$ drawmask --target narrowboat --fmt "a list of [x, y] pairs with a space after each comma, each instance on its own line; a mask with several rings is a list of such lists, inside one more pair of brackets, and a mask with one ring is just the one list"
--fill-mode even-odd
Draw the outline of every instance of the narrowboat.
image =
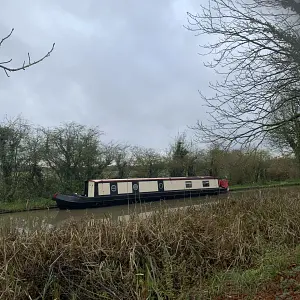
[[126, 204], [130, 203], [148, 202], [158, 200], [197, 197], [204, 195], [225, 193], [229, 191], [228, 181], [225, 179], [220, 179], [210, 176], [196, 176], [194, 177], [179, 177], [157, 178], [139, 178], [87, 180], [84, 185], [84, 191], [82, 195], [76, 194], [63, 194], [57, 193], [51, 198], [56, 202], [59, 209], [81, 209]]

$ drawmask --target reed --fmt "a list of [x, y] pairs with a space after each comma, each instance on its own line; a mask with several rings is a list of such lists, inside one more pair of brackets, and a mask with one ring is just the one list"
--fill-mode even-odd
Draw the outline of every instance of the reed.
[[[277, 270], [292, 259], [300, 243], [300, 188], [286, 189], [282, 188], [234, 194], [215, 203], [200, 206], [196, 206], [183, 210], [161, 210], [144, 218], [133, 215], [128, 220], [122, 219], [116, 222], [108, 218], [104, 220], [87, 219], [67, 222], [63, 228], [55, 228], [49, 231], [37, 230], [21, 234], [12, 228], [2, 228], [0, 234], [0, 259], [3, 263], [0, 275], [0, 291], [1, 299], [209, 299], [231, 292], [237, 293], [248, 288], [252, 291], [265, 282]], [[272, 272], [266, 271], [269, 265], [273, 266]], [[277, 258], [277, 264], [274, 272], [274, 262]], [[267, 259], [274, 256], [273, 260]]]

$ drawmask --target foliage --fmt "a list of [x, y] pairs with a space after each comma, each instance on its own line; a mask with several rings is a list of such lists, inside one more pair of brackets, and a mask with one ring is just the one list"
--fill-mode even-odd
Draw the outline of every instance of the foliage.
[[163, 176], [164, 166], [164, 159], [160, 154], [155, 151], [155, 149], [149, 149], [141, 147], [132, 147], [132, 151], [134, 159], [135, 173], [135, 177], [142, 177], [151, 178]]
[[61, 188], [66, 191], [70, 192], [78, 189], [78, 182], [86, 180], [90, 176], [96, 175], [98, 170], [99, 144], [99, 137], [101, 133], [95, 128], [88, 128], [82, 125], [73, 123], [64, 124], [56, 128], [44, 131], [44, 146], [43, 144], [44, 153], [43, 158], [45, 158], [47, 165], [57, 176], [62, 184]]
[[299, 177], [299, 169], [296, 163], [296, 159], [290, 156], [273, 157], [266, 151], [252, 149], [251, 151], [239, 150], [227, 150], [217, 144], [212, 144], [206, 149], [200, 149], [183, 134], [179, 135], [166, 151], [161, 153], [153, 149], [123, 144], [104, 143], [101, 139], [103, 132], [96, 127], [90, 127], [72, 122], [66, 123], [50, 128], [45, 128], [33, 125], [21, 118], [3, 121], [0, 127], [0, 191], [1, 201], [24, 200], [38, 198], [49, 198], [56, 192], [82, 192], [85, 180], [96, 178], [154, 177], [208, 175], [229, 178], [230, 185], [259, 184], [269, 181], [295, 179]]

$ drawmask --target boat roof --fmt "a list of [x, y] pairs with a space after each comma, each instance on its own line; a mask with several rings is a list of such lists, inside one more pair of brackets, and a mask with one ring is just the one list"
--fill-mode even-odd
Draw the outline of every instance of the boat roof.
[[143, 181], [162, 180], [188, 180], [207, 179], [218, 179], [218, 178], [211, 176], [195, 176], [191, 177], [165, 177], [147, 178], [132, 178], [114, 179], [92, 179], [87, 181], [94, 182], [119, 182], [138, 181]]

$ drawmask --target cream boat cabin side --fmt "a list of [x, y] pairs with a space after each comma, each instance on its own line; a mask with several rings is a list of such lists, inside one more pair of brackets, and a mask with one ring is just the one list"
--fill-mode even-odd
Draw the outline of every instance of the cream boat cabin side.
[[83, 195], [65, 195], [57, 193], [53, 197], [60, 209], [66, 209], [85, 208], [106, 206], [138, 202], [146, 202], [164, 199], [170, 199], [186, 197], [195, 197], [210, 194], [214, 194], [225, 193], [229, 191], [228, 181], [209, 176], [199, 176], [195, 177], [180, 177], [158, 178], [142, 178], [112, 179], [90, 180], [85, 182], [84, 191]]

